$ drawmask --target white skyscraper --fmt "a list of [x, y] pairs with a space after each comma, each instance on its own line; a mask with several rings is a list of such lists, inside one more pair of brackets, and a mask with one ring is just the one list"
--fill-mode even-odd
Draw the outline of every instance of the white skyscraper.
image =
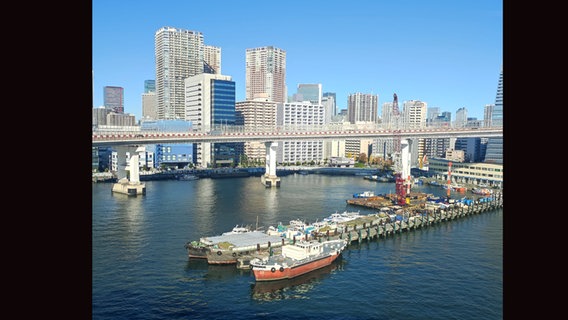
[[189, 77], [194, 75], [203, 73], [204, 67], [204, 45], [203, 34], [200, 32], [170, 27], [161, 27], [155, 34], [155, 56], [156, 78], [155, 78], [157, 102], [157, 109], [158, 119], [185, 119], [184, 89], [184, 80]]

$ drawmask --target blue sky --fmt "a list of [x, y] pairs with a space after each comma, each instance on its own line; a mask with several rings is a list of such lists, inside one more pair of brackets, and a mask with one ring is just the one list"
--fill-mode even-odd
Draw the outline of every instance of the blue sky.
[[144, 0], [92, 0], [93, 23], [92, 30], [93, 107], [103, 106], [103, 86], [118, 86], [124, 88], [125, 112], [134, 114], [137, 120], [141, 118], [144, 80], [155, 79], [154, 34], [160, 27], [167, 26], [203, 32], [205, 44], [222, 47], [222, 74], [231, 76], [236, 85], [236, 101], [243, 101], [245, 96], [245, 53], [247, 48], [274, 46], [285, 50], [287, 54], [286, 82], [289, 96], [295, 93], [298, 83], [321, 83], [324, 92], [336, 92], [338, 109], [346, 108], [348, 94], [359, 92], [379, 95], [379, 116], [382, 109], [382, 104], [393, 100], [393, 93], [397, 94], [400, 108], [406, 100], [419, 100], [427, 103], [428, 107], [439, 107], [441, 111], [450, 111], [455, 120], [455, 110], [465, 106], [469, 117], [483, 118], [483, 109], [486, 104], [494, 104], [499, 73], [503, 63], [503, 2], [499, 0], [399, 0], [395, 1], [369, 0], [338, 1], [320, 0], [287, 1], [237, 0], [198, 1], [182, 0], [148, 1]]

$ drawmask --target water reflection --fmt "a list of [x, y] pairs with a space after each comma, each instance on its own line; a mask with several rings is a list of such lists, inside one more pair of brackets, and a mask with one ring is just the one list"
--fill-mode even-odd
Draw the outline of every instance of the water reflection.
[[196, 272], [201, 275], [202, 275], [205, 280], [214, 281], [222, 280], [221, 281], [233, 279], [233, 278], [243, 276], [247, 276], [247, 277], [251, 275], [250, 270], [245, 270], [236, 268], [236, 265], [232, 264], [228, 265], [217, 265], [209, 264], [206, 259], [189, 259], [185, 267], [185, 271], [191, 273]]
[[292, 279], [274, 281], [256, 282], [251, 286], [251, 295], [253, 300], [264, 301], [271, 301], [293, 299], [305, 299], [309, 298], [307, 294], [320, 283], [330, 276], [331, 273], [341, 269], [342, 259], [340, 256], [338, 259], [327, 266]]

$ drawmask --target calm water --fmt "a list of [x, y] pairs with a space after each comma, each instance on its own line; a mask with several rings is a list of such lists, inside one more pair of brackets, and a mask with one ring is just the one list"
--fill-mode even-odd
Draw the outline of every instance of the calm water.
[[[330, 176], [313, 174], [284, 176], [281, 188], [265, 189], [258, 177], [227, 179], [204, 179], [193, 181], [146, 181], [147, 195], [132, 197], [111, 193], [112, 183], [92, 184], [92, 319], [114, 319], [348, 319], [503, 319], [503, 213], [500, 209], [377, 240], [350, 245], [339, 260], [331, 266], [295, 280], [275, 283], [256, 284], [250, 271], [237, 269], [233, 266], [209, 266], [205, 261], [188, 259], [184, 245], [187, 241], [228, 231], [237, 224], [275, 225], [299, 218], [309, 222], [346, 210], [372, 214], [373, 210], [346, 205], [345, 200], [351, 198], [353, 193], [372, 190], [378, 193], [394, 192], [394, 183], [380, 183], [368, 181], [359, 176]], [[413, 190], [443, 195], [447, 192], [439, 187], [423, 186]]]

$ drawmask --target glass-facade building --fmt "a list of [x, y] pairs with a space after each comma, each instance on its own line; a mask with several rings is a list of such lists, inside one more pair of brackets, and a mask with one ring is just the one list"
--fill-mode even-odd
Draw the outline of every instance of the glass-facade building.
[[145, 80], [144, 83], [144, 93], [156, 92], [156, 87], [155, 80]]
[[[222, 128], [225, 126], [234, 126], [236, 122], [235, 101], [235, 81], [227, 80], [211, 79], [211, 122], [214, 128]], [[211, 150], [211, 158], [213, 167], [228, 167], [235, 166], [239, 160], [239, 150], [243, 150], [243, 143], [213, 143]]]
[[297, 92], [295, 101], [300, 102], [305, 101], [309, 101], [314, 104], [321, 104], [322, 96], [322, 84], [298, 84], [297, 88]]

